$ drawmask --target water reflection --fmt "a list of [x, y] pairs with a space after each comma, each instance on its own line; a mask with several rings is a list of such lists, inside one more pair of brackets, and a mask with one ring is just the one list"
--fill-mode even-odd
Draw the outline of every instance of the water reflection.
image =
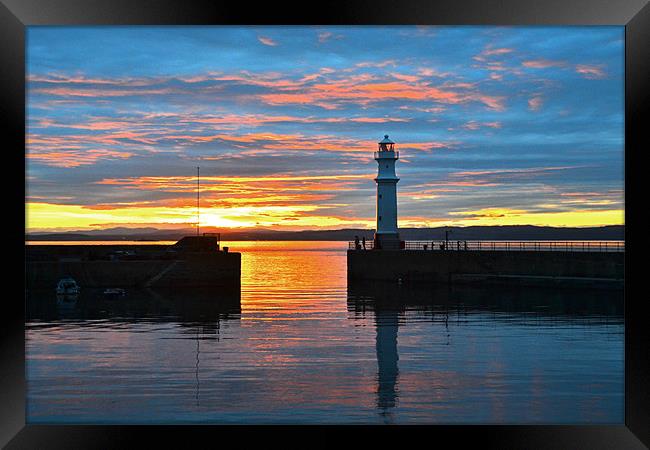
[[[517, 326], [558, 329], [564, 324], [568, 326], [601, 325], [622, 326], [623, 306], [620, 296], [607, 291], [603, 291], [509, 288], [479, 288], [468, 286], [401, 285], [396, 283], [360, 282], [348, 282], [348, 307], [349, 317], [354, 320], [366, 320], [372, 316], [376, 329], [376, 402], [378, 411], [385, 423], [392, 423], [399, 406], [400, 378], [405, 375], [413, 385], [426, 391], [432, 383], [439, 383], [443, 394], [447, 389], [447, 385], [453, 384], [453, 375], [445, 374], [432, 363], [427, 369], [428, 380], [399, 367], [398, 335], [400, 327], [411, 326], [419, 322], [429, 322], [438, 327], [439, 345], [449, 346], [452, 339], [451, 323], [455, 327], [470, 327]], [[503, 390], [502, 370], [503, 362], [496, 361], [501, 357], [499, 348], [492, 348], [494, 361], [485, 382], [496, 391]], [[539, 397], [543, 397], [544, 379], [535, 374], [530, 389]], [[495, 397], [492, 420], [505, 412], [501, 399]], [[544, 402], [534, 399], [529, 412], [541, 416]], [[465, 358], [467, 364], [475, 363], [468, 353]], [[446, 366], [450, 364], [448, 360], [441, 363]], [[461, 368], [460, 376], [465, 376]], [[447, 403], [451, 399], [441, 399]]]
[[67, 317], [74, 316], [77, 306], [78, 298], [78, 294], [72, 295], [60, 295], [56, 294], [56, 308], [59, 317]]
[[240, 290], [226, 290], [210, 288], [184, 289], [133, 289], [128, 291], [125, 296], [114, 298], [104, 296], [101, 289], [86, 289], [76, 296], [58, 296], [49, 291], [29, 291], [26, 303], [26, 321], [32, 326], [45, 327], [58, 326], [63, 322], [80, 324], [97, 321], [136, 323], [159, 322], [179, 322], [181, 326], [186, 327], [188, 333], [194, 333], [197, 328], [203, 334], [216, 335], [219, 327], [219, 321], [241, 317]]
[[54, 291], [29, 292], [27, 307], [27, 416], [29, 423], [292, 423], [622, 423], [623, 414], [623, 340], [622, 297], [621, 293], [532, 289], [414, 287], [403, 284], [347, 284], [345, 246], [338, 243], [232, 243], [233, 251], [242, 250], [242, 293], [207, 290], [128, 291], [125, 297], [110, 299], [84, 288], [76, 301], [57, 302]]
[[[172, 325], [181, 339], [195, 340], [193, 371], [194, 386], [193, 397], [197, 408], [201, 403], [201, 351], [202, 341], [208, 340], [219, 343], [222, 322], [241, 319], [240, 289], [228, 290], [210, 288], [184, 289], [131, 289], [122, 297], [107, 297], [100, 289], [86, 289], [76, 296], [65, 296], [55, 295], [50, 291], [30, 291], [26, 303], [26, 314], [28, 329], [33, 333], [53, 330], [54, 335], [64, 336], [67, 330], [86, 330], [93, 334], [101, 330], [112, 330], [111, 335], [97, 350], [118, 364], [113, 369], [120, 370], [120, 355], [131, 352], [128, 347], [120, 349], [114, 331], [127, 330], [134, 326], [146, 334], [154, 330], [150, 327], [155, 324]], [[93, 361], [92, 352], [85, 351], [79, 358]], [[42, 358], [51, 357], [45, 353]], [[137, 353], [138, 343], [134, 342]], [[51, 343], [57, 345], [58, 339]]]
[[[537, 319], [570, 322], [586, 320], [592, 323], [607, 322], [611, 320], [618, 322], [623, 316], [622, 292], [617, 291], [576, 289], [553, 289], [514, 287], [438, 286], [430, 285], [402, 285], [391, 282], [378, 282], [368, 283], [356, 281], [348, 283], [348, 309], [355, 316], [364, 315], [366, 311], [381, 311], [392, 310], [413, 312], [418, 319], [447, 322], [450, 320], [458, 322], [466, 319], [468, 313], [494, 313], [491, 319], [510, 321], [529, 321]], [[402, 314], [402, 320], [406, 320]]]
[[377, 328], [376, 343], [376, 349], [378, 369], [378, 385], [377, 390], [378, 394], [377, 405], [383, 415], [387, 415], [389, 409], [395, 406], [398, 394], [396, 388], [399, 373], [398, 364], [397, 338], [398, 330], [398, 311], [391, 309], [384, 310], [380, 309], [375, 311], [375, 319]]

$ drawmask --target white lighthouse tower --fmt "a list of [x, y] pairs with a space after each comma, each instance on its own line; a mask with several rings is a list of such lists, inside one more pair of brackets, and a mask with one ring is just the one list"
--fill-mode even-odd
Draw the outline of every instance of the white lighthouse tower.
[[388, 135], [385, 135], [383, 140], [378, 143], [378, 151], [374, 153], [374, 157], [378, 164], [378, 174], [375, 180], [377, 184], [377, 223], [375, 237], [375, 248], [384, 249], [400, 249], [400, 242], [398, 233], [397, 216], [397, 195], [396, 186], [399, 180], [395, 172], [395, 163], [399, 157], [399, 152], [395, 150], [395, 143], [389, 139]]

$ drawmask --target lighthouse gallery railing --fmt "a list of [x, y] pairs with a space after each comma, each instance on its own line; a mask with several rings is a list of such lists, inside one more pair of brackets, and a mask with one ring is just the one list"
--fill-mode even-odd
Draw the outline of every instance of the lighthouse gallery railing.
[[[568, 252], [625, 252], [625, 241], [458, 241], [432, 240], [430, 241], [404, 241], [403, 249], [408, 250], [437, 251], [545, 251]], [[367, 240], [364, 247], [363, 242], [350, 241], [348, 248], [352, 250], [374, 250], [374, 244], [373, 240]]]
[[399, 159], [399, 151], [375, 151], [374, 154], [374, 159], [386, 158], [393, 159]]

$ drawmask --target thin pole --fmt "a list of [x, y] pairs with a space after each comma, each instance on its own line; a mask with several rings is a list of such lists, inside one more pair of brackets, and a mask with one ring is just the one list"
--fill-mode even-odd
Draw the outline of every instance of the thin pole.
[[197, 166], [197, 236], [199, 236], [200, 232], [200, 167]]

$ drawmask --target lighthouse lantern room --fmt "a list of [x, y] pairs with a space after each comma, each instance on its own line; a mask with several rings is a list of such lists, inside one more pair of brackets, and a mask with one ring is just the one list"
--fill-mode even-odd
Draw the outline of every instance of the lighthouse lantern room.
[[400, 249], [400, 244], [397, 221], [397, 195], [396, 186], [399, 180], [395, 172], [395, 164], [399, 157], [399, 152], [395, 150], [395, 143], [389, 139], [389, 135], [385, 135], [383, 140], [378, 143], [378, 150], [374, 154], [374, 158], [378, 164], [378, 174], [375, 180], [377, 187], [377, 223], [375, 237], [375, 248], [380, 249]]

